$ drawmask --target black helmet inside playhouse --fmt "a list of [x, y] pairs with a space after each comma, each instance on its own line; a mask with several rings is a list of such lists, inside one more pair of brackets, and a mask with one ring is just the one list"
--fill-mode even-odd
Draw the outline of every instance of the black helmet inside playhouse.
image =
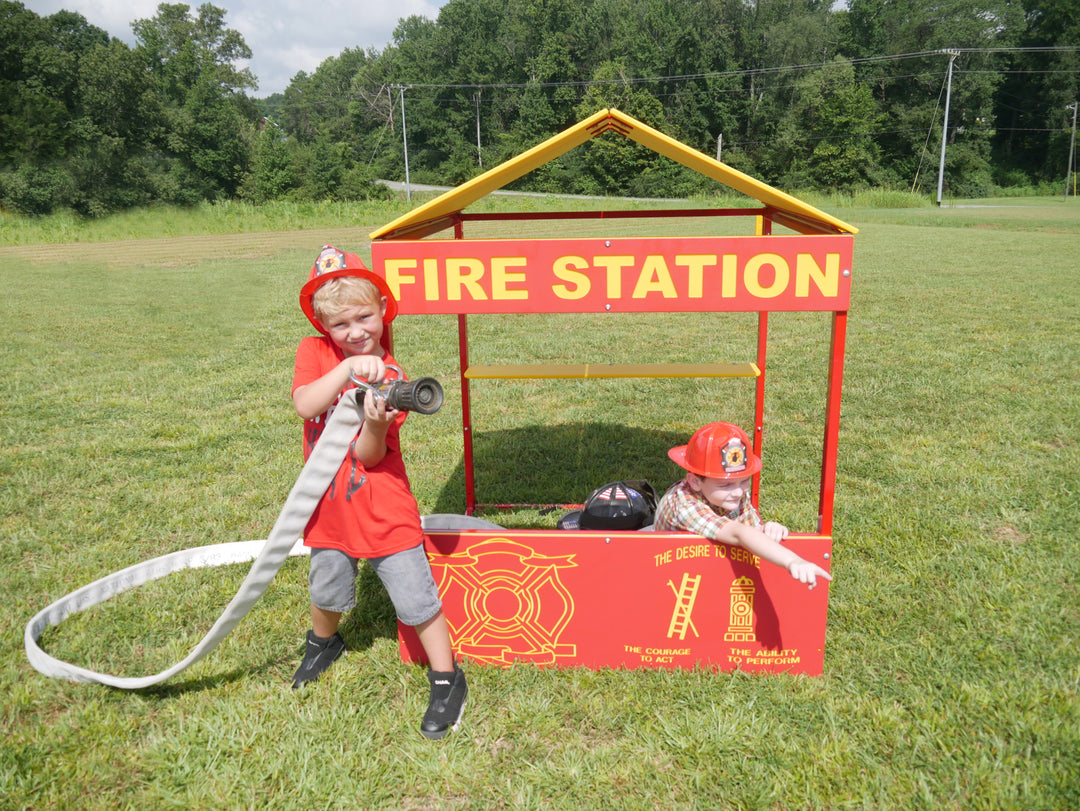
[[655, 491], [649, 482], [641, 480], [611, 482], [595, 489], [586, 500], [582, 509], [573, 511], [561, 517], [557, 525], [561, 529], [578, 529], [607, 531], [640, 529], [652, 524], [657, 502]]

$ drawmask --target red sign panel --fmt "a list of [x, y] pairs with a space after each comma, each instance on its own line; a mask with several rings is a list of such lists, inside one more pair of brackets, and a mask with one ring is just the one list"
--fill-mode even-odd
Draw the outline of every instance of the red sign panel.
[[849, 303], [853, 237], [846, 235], [784, 236], [756, 237], [703, 237], [537, 240], [456, 240], [376, 241], [371, 244], [374, 270], [385, 278], [405, 314], [466, 313], [605, 312], [847, 311]]
[[[818, 675], [822, 673], [828, 594], [828, 581], [819, 580], [814, 590], [792, 579], [786, 570], [760, 560], [746, 550], [682, 533], [619, 533], [495, 530], [429, 534], [425, 543], [449, 623], [455, 652], [468, 659], [499, 667], [522, 661], [540, 666], [693, 668], [700, 665], [725, 671], [784, 672]], [[805, 535], [784, 541], [799, 555], [829, 570], [831, 538]], [[423, 661], [425, 656], [413, 629], [399, 625], [400, 650], [404, 661]]]

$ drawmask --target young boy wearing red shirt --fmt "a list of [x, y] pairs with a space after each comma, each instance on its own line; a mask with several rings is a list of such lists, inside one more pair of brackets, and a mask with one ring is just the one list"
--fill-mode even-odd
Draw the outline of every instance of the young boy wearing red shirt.
[[[418, 507], [410, 487], [400, 448], [399, 431], [408, 413], [388, 407], [385, 397], [364, 396], [364, 421], [346, 457], [308, 523], [303, 541], [311, 550], [310, 591], [312, 630], [307, 633], [305, 657], [293, 678], [294, 689], [318, 678], [346, 649], [338, 628], [342, 614], [355, 606], [355, 584], [359, 560], [366, 560], [386, 587], [400, 622], [414, 627], [430, 663], [430, 700], [420, 728], [425, 737], [440, 738], [460, 722], [467, 694], [466, 677], [455, 661], [446, 619], [425, 551]], [[321, 335], [303, 338], [297, 350], [292, 388], [293, 404], [304, 422], [304, 455], [307, 460], [343, 391], [355, 387], [354, 378], [376, 383], [405, 377], [382, 341], [384, 326], [394, 319], [398, 305], [383, 279], [367, 270], [358, 256], [325, 246], [300, 293], [300, 307]]]

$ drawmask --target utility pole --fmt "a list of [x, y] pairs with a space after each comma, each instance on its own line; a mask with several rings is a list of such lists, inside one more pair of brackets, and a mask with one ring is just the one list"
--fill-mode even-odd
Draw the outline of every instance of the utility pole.
[[398, 85], [401, 108], [403, 144], [404, 150], [405, 172], [405, 182], [407, 197], [407, 202], [411, 202], [411, 187], [409, 175], [409, 166], [407, 146], [404, 98], [404, 85]]
[[481, 135], [480, 116], [480, 99], [481, 91], [479, 91], [475, 94], [476, 118], [476, 135], [478, 158], [478, 164], [481, 169], [483, 165], [482, 160]]
[[1074, 197], [1076, 193], [1075, 188], [1075, 170], [1073, 172], [1077, 121], [1077, 111], [1080, 106], [1080, 102], [1074, 102], [1073, 104], [1065, 106], [1067, 110], [1071, 109], [1073, 111], [1072, 130], [1066, 176], [1065, 193], [1065, 200], [1068, 200], [1070, 174], [1072, 175], [1074, 186]]
[[954, 60], [960, 54], [960, 50], [946, 49], [939, 52], [949, 56], [947, 75], [947, 85], [942, 137], [937, 188], [937, 204], [940, 208], [942, 202], [943, 176], [944, 171], [951, 93], [951, 84]]

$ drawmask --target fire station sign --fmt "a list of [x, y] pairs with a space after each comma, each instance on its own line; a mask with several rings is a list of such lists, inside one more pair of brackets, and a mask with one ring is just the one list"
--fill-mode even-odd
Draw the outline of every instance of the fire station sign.
[[599, 312], [846, 311], [849, 305], [852, 250], [851, 236], [764, 236], [538, 240], [399, 240], [372, 243], [373, 262], [406, 314], [462, 313]]

